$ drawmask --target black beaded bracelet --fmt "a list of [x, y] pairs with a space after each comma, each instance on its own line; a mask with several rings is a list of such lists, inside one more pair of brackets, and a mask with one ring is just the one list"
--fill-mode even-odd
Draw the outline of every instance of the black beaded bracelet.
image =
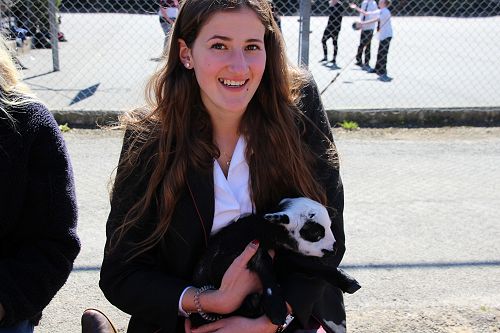
[[195, 294], [194, 297], [194, 303], [196, 307], [197, 313], [204, 319], [208, 321], [215, 321], [219, 320], [223, 317], [222, 316], [214, 314], [208, 314], [203, 311], [200, 301], [200, 295], [204, 292], [208, 291], [209, 290], [213, 290], [217, 289], [215, 287], [211, 285], [207, 285], [197, 289]]

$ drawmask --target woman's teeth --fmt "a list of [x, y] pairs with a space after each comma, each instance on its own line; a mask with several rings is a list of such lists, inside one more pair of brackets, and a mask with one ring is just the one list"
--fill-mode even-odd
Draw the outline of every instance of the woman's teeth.
[[239, 87], [245, 84], [246, 81], [237, 81], [222, 79], [220, 79], [218, 80], [226, 86], [233, 87]]

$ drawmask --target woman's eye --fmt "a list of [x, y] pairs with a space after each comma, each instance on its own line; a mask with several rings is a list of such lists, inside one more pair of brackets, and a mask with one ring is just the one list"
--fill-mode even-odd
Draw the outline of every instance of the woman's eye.
[[226, 49], [225, 45], [224, 45], [221, 43], [216, 43], [212, 45], [211, 48], [219, 50], [223, 50]]
[[260, 50], [260, 47], [257, 45], [249, 45], [248, 47], [247, 45], [247, 50], [256, 51], [256, 50]]

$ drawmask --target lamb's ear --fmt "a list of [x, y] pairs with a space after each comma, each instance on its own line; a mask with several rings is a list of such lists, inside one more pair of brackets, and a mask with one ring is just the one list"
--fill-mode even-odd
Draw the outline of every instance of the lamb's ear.
[[274, 213], [270, 214], [266, 214], [264, 215], [264, 219], [270, 222], [281, 224], [289, 224], [289, 219], [288, 215], [281, 213]]

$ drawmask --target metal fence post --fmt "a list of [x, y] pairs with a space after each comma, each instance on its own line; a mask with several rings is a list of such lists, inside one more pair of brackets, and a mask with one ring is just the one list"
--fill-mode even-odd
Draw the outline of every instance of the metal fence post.
[[299, 38], [299, 65], [302, 65], [308, 67], [309, 59], [309, 41], [310, 27], [311, 5], [311, 0], [300, 0], [300, 16], [299, 23], [300, 21]]
[[58, 42], [58, 26], [56, 14], [56, 9], [55, 0], [48, 0], [49, 21], [50, 25], [51, 45], [52, 50], [53, 68], [54, 71], [59, 71], [60, 69], [59, 63]]

